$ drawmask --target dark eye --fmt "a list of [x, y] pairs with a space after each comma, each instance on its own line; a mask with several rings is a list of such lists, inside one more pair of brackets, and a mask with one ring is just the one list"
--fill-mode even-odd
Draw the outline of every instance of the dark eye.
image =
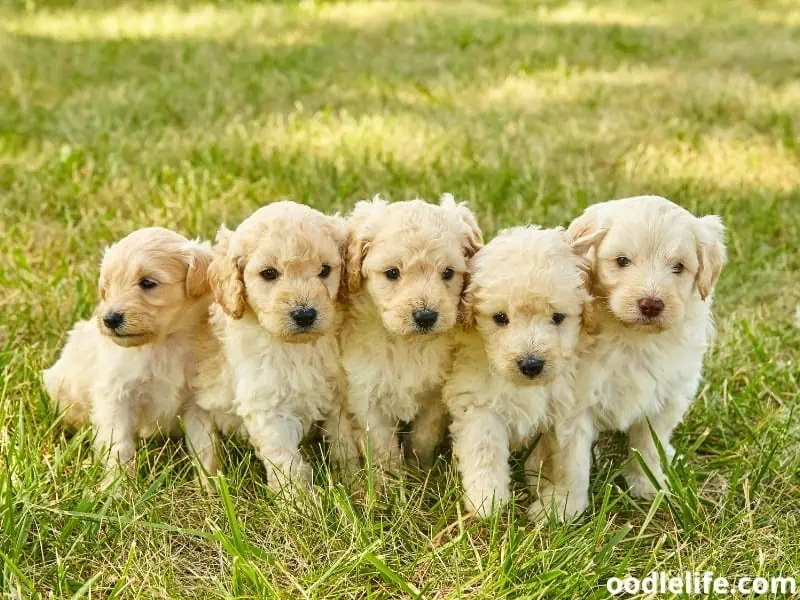
[[388, 269], [384, 272], [385, 276], [390, 280], [397, 280], [400, 276], [400, 272], [398, 268], [394, 267]]
[[559, 325], [565, 320], [566, 316], [565, 314], [556, 312], [552, 316], [552, 323], [556, 325]]
[[629, 266], [631, 263], [630, 259], [624, 256], [620, 256], [616, 258], [617, 265], [623, 268]]
[[446, 281], [450, 280], [454, 277], [455, 273], [455, 272], [452, 268], [448, 267], [442, 273], [442, 279]]
[[139, 286], [141, 289], [148, 290], [152, 289], [158, 286], [158, 282], [154, 280], [148, 278], [144, 278], [139, 281]]
[[277, 270], [273, 268], [267, 268], [262, 270], [260, 274], [264, 279], [270, 281], [275, 280], [280, 276]]
[[683, 272], [684, 268], [684, 264], [679, 262], [672, 266], [672, 272], [676, 274], [680, 274]]
[[331, 273], [331, 269], [330, 265], [324, 264], [323, 263], [321, 270], [318, 276], [324, 279], [327, 278], [330, 274]]
[[496, 324], [502, 326], [508, 325], [509, 321], [508, 316], [504, 312], [499, 312], [493, 315], [493, 319]]

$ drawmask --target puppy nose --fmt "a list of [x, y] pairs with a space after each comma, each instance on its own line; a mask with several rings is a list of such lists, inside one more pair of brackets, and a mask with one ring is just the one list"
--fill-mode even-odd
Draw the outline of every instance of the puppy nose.
[[426, 309], [423, 309], [414, 311], [413, 316], [415, 322], [418, 327], [424, 330], [431, 329], [436, 323], [438, 319], [438, 312]]
[[317, 316], [317, 312], [314, 308], [304, 307], [299, 307], [294, 309], [289, 313], [294, 322], [300, 327], [310, 327], [316, 320]]
[[545, 361], [541, 359], [533, 357], [526, 357], [521, 359], [517, 362], [520, 372], [525, 376], [529, 378], [533, 378], [539, 375], [543, 370], [545, 365]]
[[645, 316], [651, 318], [656, 317], [662, 313], [665, 305], [663, 301], [659, 298], [649, 297], [639, 299], [638, 306], [641, 313]]
[[103, 322], [107, 328], [112, 330], [116, 329], [122, 325], [125, 319], [124, 314], [120, 312], [108, 312], [103, 317]]

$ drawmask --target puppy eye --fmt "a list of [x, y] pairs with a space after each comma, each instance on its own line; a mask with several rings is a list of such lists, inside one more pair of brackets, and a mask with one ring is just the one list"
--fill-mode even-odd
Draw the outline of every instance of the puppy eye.
[[448, 267], [442, 273], [442, 279], [446, 281], [450, 280], [454, 277], [455, 273], [455, 272], [452, 268]]
[[144, 278], [139, 281], [139, 288], [146, 290], [152, 289], [158, 286], [158, 282], [154, 280], [148, 278]]
[[552, 316], [552, 323], [555, 325], [560, 325], [565, 320], [566, 316], [565, 314], [561, 313], [554, 313]]
[[496, 324], [502, 326], [508, 325], [509, 319], [506, 313], [500, 312], [493, 315], [493, 319]]
[[384, 272], [385, 276], [390, 280], [397, 280], [400, 276], [400, 272], [398, 268], [394, 267], [388, 269]]
[[630, 259], [624, 256], [620, 256], [616, 258], [616, 261], [619, 267], [624, 267], [622, 268], [629, 266], [631, 263]]
[[330, 265], [324, 264], [323, 263], [321, 270], [318, 276], [324, 279], [327, 278], [330, 274], [331, 273], [331, 269]]
[[260, 274], [264, 279], [270, 281], [275, 280], [280, 276], [277, 270], [273, 268], [267, 268], [262, 270]]
[[684, 264], [679, 262], [672, 266], [672, 272], [676, 274], [680, 274], [683, 272], [684, 268]]

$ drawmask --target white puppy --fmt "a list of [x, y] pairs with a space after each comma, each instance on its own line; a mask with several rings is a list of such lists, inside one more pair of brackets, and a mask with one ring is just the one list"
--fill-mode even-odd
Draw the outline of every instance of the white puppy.
[[[570, 225], [569, 231], [576, 237], [607, 229], [605, 238], [591, 252], [594, 304], [593, 317], [596, 330], [580, 353], [581, 364], [576, 396], [581, 408], [573, 418], [557, 423], [538, 457], [549, 485], [539, 493], [538, 513], [553, 508], [559, 518], [572, 518], [587, 508], [592, 444], [601, 430], [628, 431], [630, 448], [638, 450], [655, 477], [663, 482], [663, 473], [650, 425], [671, 460], [675, 453], [669, 439], [694, 399], [700, 381], [703, 357], [713, 334], [712, 293], [725, 261], [724, 228], [719, 216], [696, 217], [663, 197], [646, 196], [594, 204]], [[651, 498], [657, 490], [633, 456], [627, 464], [626, 478], [632, 495]]]
[[573, 394], [576, 366], [575, 356], [585, 312], [589, 305], [588, 262], [582, 255], [603, 236], [601, 231], [573, 241], [563, 229], [540, 229], [536, 227], [518, 227], [501, 233], [476, 254], [465, 298], [468, 330], [460, 335], [452, 373], [444, 388], [444, 398], [452, 419], [451, 434], [469, 509], [484, 517], [510, 499], [510, 451], [530, 440], [540, 427], [551, 425], [554, 419], [573, 409]]
[[217, 469], [214, 444], [215, 432], [209, 415], [195, 405], [188, 384], [195, 366], [193, 337], [204, 321], [212, 298], [207, 279], [207, 269], [212, 257], [210, 248], [162, 228], [145, 228], [132, 233], [109, 248], [103, 258], [99, 283], [100, 301], [94, 320], [78, 322], [70, 333], [59, 360], [43, 374], [46, 389], [63, 413], [63, 421], [74, 428], [90, 423], [94, 426], [96, 448], [110, 466], [132, 465], [138, 437], [147, 437], [156, 433], [175, 433], [180, 431], [180, 417], [190, 448], [197, 453], [205, 470], [213, 474]]
[[421, 466], [428, 466], [446, 427], [446, 411], [441, 400], [441, 387], [452, 363], [453, 331], [458, 317], [468, 260], [482, 245], [482, 236], [472, 213], [462, 204], [457, 204], [450, 195], [445, 195], [438, 206], [419, 200], [389, 204], [379, 198], [358, 203], [350, 216], [352, 231], [348, 253], [349, 309], [342, 335], [343, 360], [348, 382], [348, 406], [366, 437], [362, 442], [362, 452], [368, 444], [376, 463], [392, 470], [402, 461], [398, 432], [400, 422], [412, 422], [411, 447]]
[[[344, 390], [338, 338], [342, 317], [342, 296], [344, 277], [344, 255], [348, 230], [345, 221], [293, 202], [277, 202], [257, 210], [232, 233], [223, 227], [219, 232], [209, 276], [218, 306], [211, 307], [211, 328], [201, 346], [201, 364], [195, 384], [200, 405], [220, 415], [218, 422], [228, 433], [243, 429], [267, 469], [268, 483], [276, 492], [290, 482], [305, 488], [311, 484], [312, 470], [300, 453], [300, 445], [314, 423], [322, 420], [333, 441], [332, 452], [347, 453], [349, 440], [346, 420], [341, 420]], [[337, 461], [347, 454], [336, 454]]]

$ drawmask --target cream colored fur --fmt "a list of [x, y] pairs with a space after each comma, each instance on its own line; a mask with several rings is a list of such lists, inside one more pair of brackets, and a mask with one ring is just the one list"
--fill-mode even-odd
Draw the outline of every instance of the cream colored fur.
[[[573, 241], [563, 229], [541, 229], [534, 227], [519, 227], [502, 232], [473, 258], [473, 270], [465, 298], [468, 316], [467, 329], [460, 337], [452, 372], [444, 388], [444, 399], [450, 413], [454, 452], [462, 478], [467, 507], [484, 517], [510, 500], [510, 452], [529, 441], [539, 430], [574, 409], [573, 393], [577, 364], [575, 357], [585, 315], [590, 303], [587, 278], [588, 262], [582, 255], [603, 236], [601, 232]], [[526, 375], [521, 371], [521, 361], [543, 361], [540, 373]]]
[[[399, 466], [402, 458], [397, 432], [400, 422], [412, 422], [411, 451], [423, 467], [430, 464], [435, 448], [446, 428], [446, 411], [441, 400], [441, 387], [451, 367], [455, 326], [458, 318], [469, 258], [482, 246], [482, 236], [472, 213], [462, 204], [457, 204], [450, 195], [445, 195], [438, 206], [418, 200], [390, 204], [378, 198], [357, 204], [350, 217], [352, 232], [349, 248], [349, 309], [342, 335], [343, 361], [348, 381], [348, 406], [360, 427], [362, 453], [368, 446], [376, 464], [390, 470]], [[439, 320], [429, 331], [421, 331], [414, 323], [413, 312], [423, 309], [437, 311]], [[396, 280], [389, 279], [385, 273], [396, 268], [399, 275]], [[445, 273], [445, 269], [452, 269], [452, 279]]]
[[[184, 429], [188, 445], [198, 456], [206, 473], [216, 472], [215, 433], [211, 417], [194, 403], [188, 384], [196, 364], [194, 353], [194, 335], [205, 319], [211, 296], [206, 274], [212, 253], [207, 245], [189, 241], [176, 233], [162, 228], [147, 228], [132, 233], [107, 250], [102, 261], [100, 280], [100, 300], [94, 320], [78, 322], [70, 333], [59, 360], [43, 374], [46, 389], [63, 414], [63, 421], [69, 426], [78, 427], [91, 423], [95, 431], [95, 447], [110, 468], [118, 465], [132, 465], [138, 438], [145, 438], [157, 433], [175, 434]], [[113, 331], [103, 324], [103, 315], [117, 311], [125, 315], [122, 326]], [[145, 278], [158, 284], [151, 289], [143, 289], [140, 284]]]
[[[710, 216], [699, 218], [664, 198], [649, 196], [612, 201], [591, 206], [568, 228], [575, 236], [606, 229], [606, 236], [589, 256], [592, 262], [595, 332], [580, 349], [581, 365], [576, 394], [580, 409], [572, 418], [563, 420], [546, 436], [544, 451], [537, 456], [545, 477], [552, 482], [533, 511], [538, 514], [553, 508], [559, 518], [573, 518], [588, 506], [588, 492], [592, 445], [600, 430], [628, 431], [630, 449], [639, 451], [656, 478], [663, 483], [663, 472], [648, 424], [648, 419], [671, 461], [675, 453], [669, 438], [692, 403], [701, 378], [702, 359], [713, 335], [712, 292], [725, 261], [724, 230], [720, 217]], [[626, 478], [632, 495], [651, 498], [657, 491], [633, 456], [627, 466]], [[655, 319], [646, 319], [636, 305], [641, 298], [660, 298], [664, 303], [663, 312]], [[629, 264], [620, 267], [619, 259], [627, 259]]]
[[[244, 431], [267, 469], [269, 486], [277, 491], [290, 482], [307, 488], [311, 482], [312, 470], [300, 453], [300, 445], [315, 422], [324, 421], [336, 462], [351, 460], [355, 452], [348, 420], [343, 417], [344, 374], [341, 367], [338, 337], [341, 324], [347, 230], [345, 220], [329, 216], [294, 202], [278, 202], [259, 209], [232, 233], [223, 227], [219, 232], [210, 277], [217, 304], [211, 309], [211, 324], [202, 343], [200, 373], [195, 382], [200, 405], [217, 413], [219, 425], [228, 432]], [[317, 321], [307, 329], [299, 328], [291, 316], [292, 311], [304, 307], [317, 310]], [[264, 274], [272, 268], [278, 276], [268, 280]]]

